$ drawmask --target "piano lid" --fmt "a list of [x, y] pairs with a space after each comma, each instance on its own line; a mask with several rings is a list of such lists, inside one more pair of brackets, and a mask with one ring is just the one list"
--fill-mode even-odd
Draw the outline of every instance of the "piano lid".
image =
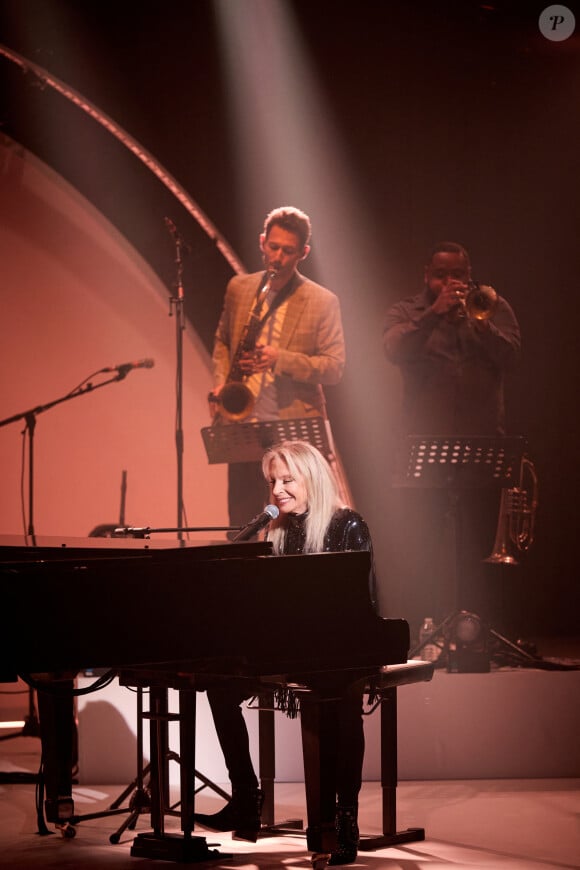
[[[150, 539], [131, 536], [95, 536], [35, 535], [36, 543], [32, 543], [29, 536], [22, 534], [0, 534], [0, 549], [14, 547], [32, 549], [36, 548], [57, 549], [73, 548], [78, 549], [92, 548], [109, 549], [160, 549], [181, 546], [180, 542], [174, 536], [161, 538], [157, 536]], [[202, 539], [198, 537], [194, 540], [184, 541], [184, 546], [217, 545], [227, 543], [222, 540]]]
[[175, 557], [183, 551], [187, 551], [190, 559], [232, 558], [238, 556], [250, 557], [272, 554], [272, 545], [268, 542], [253, 542], [237, 543], [202, 539], [178, 541], [174, 538], [162, 538], [156, 537], [149, 539], [130, 536], [98, 537], [36, 536], [36, 543], [32, 544], [26, 535], [0, 535], [0, 564], [24, 562], [65, 561], [75, 559], [126, 558], [132, 557], [169, 558]]

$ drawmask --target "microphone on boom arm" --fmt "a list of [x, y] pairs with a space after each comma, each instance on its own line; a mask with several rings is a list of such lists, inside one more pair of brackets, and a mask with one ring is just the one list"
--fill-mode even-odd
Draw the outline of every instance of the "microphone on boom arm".
[[233, 537], [232, 542], [240, 542], [247, 541], [253, 537], [272, 520], [277, 518], [279, 514], [279, 510], [277, 506], [273, 505], [267, 505], [263, 511], [257, 515]]
[[167, 216], [164, 217], [164, 222], [169, 232], [173, 238], [175, 242], [179, 244], [187, 253], [191, 253], [191, 248], [185, 240], [174, 222]]
[[120, 378], [124, 378], [131, 370], [139, 368], [153, 368], [155, 364], [154, 359], [150, 358], [146, 358], [140, 360], [132, 361], [114, 366], [103, 368], [101, 372], [117, 372], [119, 377]]

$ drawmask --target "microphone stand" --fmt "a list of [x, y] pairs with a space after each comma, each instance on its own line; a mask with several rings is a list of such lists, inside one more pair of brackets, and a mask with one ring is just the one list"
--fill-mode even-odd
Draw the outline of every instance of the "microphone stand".
[[182, 546], [184, 542], [182, 525], [184, 512], [183, 501], [183, 455], [184, 449], [182, 415], [183, 411], [183, 332], [185, 328], [184, 315], [184, 305], [182, 239], [172, 223], [166, 218], [166, 222], [175, 243], [176, 255], [175, 259], [176, 267], [176, 280], [177, 296], [170, 296], [170, 317], [175, 309], [176, 322], [176, 415], [175, 434], [177, 469], [177, 537]]
[[114, 535], [120, 537], [129, 536], [137, 538], [148, 538], [151, 534], [166, 533], [176, 533], [180, 534], [194, 532], [210, 532], [223, 531], [227, 532], [240, 531], [242, 527], [238, 526], [205, 526], [201, 527], [160, 527], [156, 528], [150, 527], [119, 527], [114, 529]]
[[[0, 428], [21, 419], [25, 420], [26, 425], [23, 433], [28, 433], [28, 520], [25, 533], [26, 539], [36, 546], [36, 536], [34, 526], [34, 436], [36, 425], [36, 417], [41, 413], [61, 403], [88, 393], [114, 382], [125, 379], [129, 369], [120, 367], [116, 376], [108, 379], [95, 386], [91, 383], [84, 383], [67, 394], [46, 404], [37, 406], [27, 411], [19, 413], [0, 421]], [[34, 690], [29, 685], [28, 692], [29, 713], [25, 719], [22, 731], [8, 737], [27, 736], [35, 736], [40, 737], [40, 724], [34, 705]], [[5, 777], [0, 777], [0, 782], [16, 781]], [[33, 775], [32, 781], [38, 781], [37, 775]], [[3, 736], [0, 740], [9, 738]], [[25, 781], [21, 778], [17, 781]]]
[[61, 403], [81, 396], [114, 382], [124, 379], [128, 372], [120, 367], [117, 375], [98, 384], [87, 383], [61, 397], [43, 405], [38, 406], [0, 421], [0, 427], [22, 419], [25, 420], [26, 425], [23, 431], [28, 433], [28, 522], [25, 534], [31, 541], [32, 545], [36, 547], [36, 536], [34, 526], [34, 436], [37, 416], [42, 413]]

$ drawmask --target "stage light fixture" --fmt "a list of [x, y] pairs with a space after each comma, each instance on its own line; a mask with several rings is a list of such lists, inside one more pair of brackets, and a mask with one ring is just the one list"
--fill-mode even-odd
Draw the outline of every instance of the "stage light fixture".
[[468, 611], [460, 611], [450, 621], [446, 629], [447, 667], [447, 673], [485, 673], [490, 671], [489, 636], [489, 630], [482, 619], [476, 614]]

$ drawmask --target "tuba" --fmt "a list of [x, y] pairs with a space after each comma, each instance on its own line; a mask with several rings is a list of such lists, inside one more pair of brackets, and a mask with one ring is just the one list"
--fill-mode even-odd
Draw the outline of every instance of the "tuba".
[[209, 401], [214, 402], [218, 405], [217, 412], [221, 418], [231, 422], [238, 422], [246, 418], [252, 413], [255, 403], [255, 397], [245, 382], [245, 376], [240, 366], [242, 356], [255, 350], [258, 337], [262, 327], [260, 316], [263, 303], [271, 287], [272, 281], [276, 275], [276, 271], [267, 271], [266, 280], [260, 291], [257, 299], [243, 332], [232, 360], [226, 381], [218, 396], [209, 395]]
[[[488, 563], [497, 564], [515, 565], [519, 564], [518, 555], [527, 551], [533, 543], [534, 535], [535, 518], [538, 502], [538, 483], [537, 476], [533, 463], [524, 455], [521, 460], [519, 486], [511, 488], [503, 488], [501, 492], [500, 507], [495, 540], [491, 555], [483, 561]], [[524, 487], [524, 476], [527, 471], [531, 481], [531, 496]]]

